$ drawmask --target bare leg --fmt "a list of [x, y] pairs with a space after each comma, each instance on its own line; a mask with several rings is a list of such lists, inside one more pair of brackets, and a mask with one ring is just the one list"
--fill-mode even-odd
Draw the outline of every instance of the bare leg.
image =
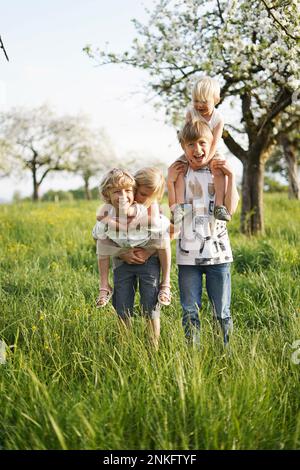
[[111, 295], [112, 288], [109, 284], [109, 274], [110, 258], [106, 256], [104, 256], [98, 257], [99, 281], [99, 296], [96, 303], [97, 307], [101, 307], [105, 306], [108, 302]]
[[184, 176], [181, 172], [181, 174], [179, 174], [175, 183], [175, 187], [176, 203], [179, 204], [184, 204], [185, 200], [184, 201], [185, 193], [185, 185]]
[[231, 216], [228, 210], [224, 204], [225, 195], [226, 181], [225, 176], [222, 171], [218, 169], [216, 170], [213, 169], [214, 182], [215, 190], [215, 202], [214, 215], [217, 220], [231, 221]]
[[225, 191], [225, 177], [224, 173], [220, 170], [219, 169], [213, 171], [214, 180], [215, 192], [216, 196], [215, 197], [215, 204], [216, 206], [220, 206], [224, 205]]
[[158, 249], [158, 254], [162, 270], [162, 274], [161, 289], [159, 293], [159, 301], [164, 305], [169, 305], [170, 301], [170, 282], [171, 260], [171, 247], [169, 242], [166, 247], [167, 248], [162, 249]]
[[99, 286], [102, 287], [106, 287], [106, 289], [109, 285], [109, 278], [108, 280], [109, 274], [110, 258], [108, 257], [103, 257], [105, 256], [98, 258], [99, 279]]

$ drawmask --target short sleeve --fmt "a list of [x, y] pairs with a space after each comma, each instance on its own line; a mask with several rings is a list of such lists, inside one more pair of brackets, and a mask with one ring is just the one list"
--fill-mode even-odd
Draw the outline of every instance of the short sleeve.
[[223, 118], [221, 114], [218, 110], [215, 109], [215, 110], [212, 117], [211, 122], [211, 126], [213, 130], [219, 123], [223, 122]]
[[107, 224], [100, 222], [102, 221], [97, 221], [93, 228], [92, 233], [93, 238], [96, 240], [102, 239], [106, 237], [107, 228]]

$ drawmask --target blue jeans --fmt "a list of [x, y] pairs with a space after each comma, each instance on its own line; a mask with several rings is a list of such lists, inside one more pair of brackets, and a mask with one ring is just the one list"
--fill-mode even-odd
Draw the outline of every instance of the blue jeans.
[[133, 315], [134, 302], [137, 285], [139, 282], [140, 302], [143, 314], [152, 319], [159, 317], [160, 311], [157, 301], [158, 297], [160, 277], [160, 264], [157, 256], [151, 256], [144, 264], [131, 264], [123, 263], [114, 269], [114, 288], [112, 300], [113, 305], [119, 317], [125, 318]]
[[227, 344], [229, 339], [229, 334], [233, 327], [230, 314], [231, 286], [230, 263], [213, 265], [178, 265], [179, 273], [179, 281], [180, 299], [183, 312], [182, 324], [187, 338], [191, 338], [195, 331], [200, 330], [200, 322], [198, 312], [202, 305], [202, 279], [204, 273], [206, 276], [206, 289], [213, 308], [213, 312], [215, 317], [220, 323], [222, 329], [225, 344]]

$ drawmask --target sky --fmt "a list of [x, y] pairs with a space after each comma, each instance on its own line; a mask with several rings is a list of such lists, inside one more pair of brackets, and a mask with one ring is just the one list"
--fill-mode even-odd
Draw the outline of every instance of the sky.
[[[11, 0], [7, 2], [1, 1], [0, 33], [8, 54], [10, 61], [6, 61], [0, 49], [0, 111], [6, 111], [13, 107], [26, 106], [31, 108], [46, 103], [59, 114], [70, 114], [84, 113], [91, 117], [92, 125], [104, 128], [119, 159], [125, 158], [129, 152], [140, 156], [141, 160], [159, 160], [169, 164], [177, 158], [180, 149], [176, 139], [176, 130], [165, 123], [164, 109], [157, 111], [147, 99], [147, 72], [114, 65], [99, 67], [82, 52], [83, 47], [88, 44], [103, 48], [108, 41], [111, 51], [120, 52], [129, 48], [136, 31], [130, 19], [148, 20], [145, 8], [151, 9], [155, 0], [51, 0], [51, 2], [44, 0]], [[29, 173], [20, 180], [7, 178], [0, 180], [0, 202], [10, 200], [16, 190], [23, 196], [31, 195], [32, 187]], [[82, 183], [79, 177], [69, 176], [54, 173], [44, 181], [41, 189], [42, 193], [50, 189], [67, 189], [80, 187]], [[241, 164], [233, 157], [231, 161], [238, 175], [241, 175]], [[232, 112], [225, 105], [224, 112], [232, 117]]]

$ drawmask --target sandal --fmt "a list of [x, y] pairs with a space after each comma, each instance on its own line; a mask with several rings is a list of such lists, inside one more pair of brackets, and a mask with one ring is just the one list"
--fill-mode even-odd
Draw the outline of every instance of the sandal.
[[171, 303], [171, 294], [170, 290], [171, 288], [170, 284], [166, 284], [162, 283], [161, 285], [160, 283], [160, 289], [158, 295], [158, 300], [159, 304], [165, 306], [169, 306]]
[[215, 206], [214, 211], [214, 215], [215, 219], [225, 221], [229, 221], [231, 220], [231, 216], [229, 212], [226, 207], [221, 205], [222, 206]]
[[112, 289], [108, 288], [100, 288], [99, 291], [99, 296], [96, 301], [96, 308], [102, 308], [106, 306], [109, 302], [111, 298], [113, 293]]

